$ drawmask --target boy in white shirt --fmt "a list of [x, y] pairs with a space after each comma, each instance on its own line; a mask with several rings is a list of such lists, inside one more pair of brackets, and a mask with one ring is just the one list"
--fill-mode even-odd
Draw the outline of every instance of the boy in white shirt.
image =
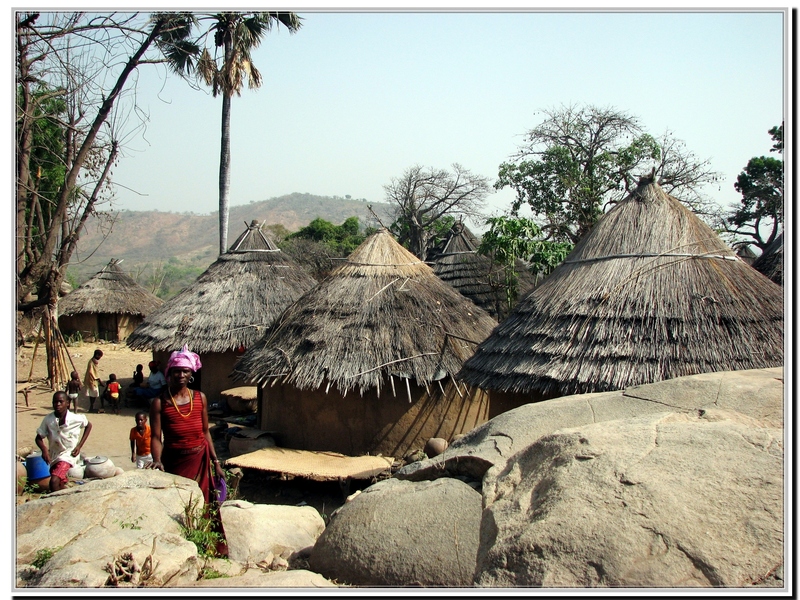
[[[51, 492], [64, 489], [68, 480], [67, 473], [77, 462], [80, 451], [89, 435], [92, 425], [85, 415], [80, 415], [69, 411], [70, 401], [66, 393], [58, 390], [53, 396], [52, 404], [54, 412], [45, 416], [37, 431], [35, 441], [42, 452], [42, 457], [50, 466], [50, 479], [49, 488]], [[48, 441], [47, 446], [44, 439]]]

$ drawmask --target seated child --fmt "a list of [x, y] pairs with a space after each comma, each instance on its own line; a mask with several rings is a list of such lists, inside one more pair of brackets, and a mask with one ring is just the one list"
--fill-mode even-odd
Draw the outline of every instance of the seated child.
[[133, 387], [140, 387], [144, 380], [143, 365], [141, 364], [137, 364], [136, 369], [133, 374]]
[[147, 413], [143, 411], [138, 411], [135, 416], [136, 426], [130, 430], [131, 458], [131, 462], [136, 462], [137, 469], [145, 468], [146, 465], [153, 462], [150, 446], [151, 440], [151, 432], [150, 427], [147, 423]]
[[64, 391], [58, 391], [53, 396], [52, 402], [53, 412], [45, 416], [36, 432], [35, 442], [42, 452], [42, 457], [50, 466], [51, 476], [49, 486], [50, 491], [57, 491], [65, 488], [68, 480], [67, 473], [76, 464], [82, 448], [92, 428], [92, 424], [88, 421], [86, 415], [80, 415], [69, 411], [70, 399]]

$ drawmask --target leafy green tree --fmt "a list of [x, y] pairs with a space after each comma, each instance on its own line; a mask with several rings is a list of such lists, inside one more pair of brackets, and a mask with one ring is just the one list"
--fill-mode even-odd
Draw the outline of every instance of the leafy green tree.
[[615, 108], [581, 107], [570, 106], [544, 111], [545, 120], [526, 134], [526, 141], [513, 159], [500, 165], [495, 189], [512, 188], [517, 194], [510, 211], [515, 217], [523, 205], [529, 205], [542, 230], [544, 240], [575, 244], [608, 208], [625, 197], [635, 187], [636, 181], [646, 171], [653, 171], [669, 191], [689, 204], [702, 204], [701, 187], [717, 176], [708, 170], [708, 161], [697, 161], [669, 131], [665, 134], [661, 143], [643, 130], [636, 118]]
[[518, 294], [517, 260], [523, 260], [528, 264], [531, 272], [535, 274], [545, 276], [561, 263], [572, 249], [573, 244], [568, 242], [559, 242], [544, 240], [542, 229], [531, 219], [520, 217], [499, 216], [490, 218], [485, 222], [491, 227], [483, 235], [478, 253], [489, 257], [503, 267], [504, 283], [508, 308], [512, 307]]
[[[293, 12], [261, 12], [238, 12], [196, 13], [194, 23], [210, 22], [208, 28], [203, 31], [199, 40], [173, 46], [169, 55], [171, 67], [181, 75], [195, 74], [207, 85], [211, 86], [213, 97], [222, 96], [222, 115], [219, 178], [219, 253], [223, 254], [227, 249], [230, 177], [230, 128], [231, 100], [234, 94], [239, 97], [246, 81], [250, 89], [258, 89], [262, 83], [262, 75], [252, 62], [251, 54], [260, 44], [263, 38], [272, 28], [282, 25], [292, 34], [301, 28], [301, 18]], [[209, 50], [207, 43], [212, 46], [213, 54]]]
[[447, 231], [454, 221], [441, 221], [444, 217], [460, 215], [471, 217], [480, 216], [486, 197], [490, 190], [488, 178], [474, 174], [455, 162], [450, 169], [424, 168], [418, 165], [409, 168], [400, 177], [392, 179], [390, 183], [384, 186], [387, 201], [395, 206], [395, 220], [390, 228], [401, 243], [422, 260], [426, 260], [428, 253], [443, 230]]
[[[738, 175], [734, 188], [743, 196], [739, 203], [733, 205], [724, 222], [724, 230], [738, 238], [744, 237], [763, 251], [780, 233], [784, 219], [784, 166], [782, 160], [767, 156], [751, 157], [744, 170]], [[768, 132], [772, 137], [774, 143], [771, 152], [783, 153], [783, 125], [771, 128]]]
[[327, 246], [332, 254], [338, 256], [346, 256], [356, 249], [366, 238], [369, 233], [359, 233], [360, 227], [358, 218], [354, 216], [346, 219], [342, 224], [338, 226], [322, 218], [316, 218], [307, 225], [286, 238], [287, 240], [304, 239], [320, 242]]

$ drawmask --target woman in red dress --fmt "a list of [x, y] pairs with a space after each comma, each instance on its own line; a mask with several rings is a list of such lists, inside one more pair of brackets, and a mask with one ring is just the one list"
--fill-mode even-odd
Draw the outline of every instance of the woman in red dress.
[[224, 478], [224, 472], [217, 457], [209, 430], [206, 396], [201, 392], [189, 389], [188, 385], [194, 373], [202, 366], [198, 355], [189, 351], [185, 345], [183, 350], [172, 352], [166, 368], [167, 385], [153, 401], [150, 407], [151, 439], [151, 450], [153, 461], [148, 467], [189, 478], [197, 482], [202, 492], [206, 504], [214, 500], [212, 474]]

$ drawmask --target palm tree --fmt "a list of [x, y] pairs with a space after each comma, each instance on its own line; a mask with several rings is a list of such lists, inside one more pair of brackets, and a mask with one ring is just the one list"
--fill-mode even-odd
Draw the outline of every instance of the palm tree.
[[219, 196], [220, 254], [226, 252], [229, 208], [228, 201], [230, 182], [230, 121], [231, 99], [235, 93], [239, 97], [246, 79], [249, 89], [256, 89], [261, 86], [262, 78], [251, 59], [251, 51], [259, 46], [263, 36], [273, 28], [282, 25], [293, 34], [301, 27], [301, 18], [293, 12], [223, 12], [206, 14], [196, 14], [198, 25], [202, 20], [210, 21], [211, 25], [200, 36], [205, 40], [213, 34], [214, 56], [205, 44], [195, 67], [192, 59], [199, 53], [199, 45], [185, 45], [170, 56], [171, 65], [179, 74], [186, 74], [196, 69], [197, 76], [207, 85], [211, 86], [213, 96], [223, 95], [219, 179]]

